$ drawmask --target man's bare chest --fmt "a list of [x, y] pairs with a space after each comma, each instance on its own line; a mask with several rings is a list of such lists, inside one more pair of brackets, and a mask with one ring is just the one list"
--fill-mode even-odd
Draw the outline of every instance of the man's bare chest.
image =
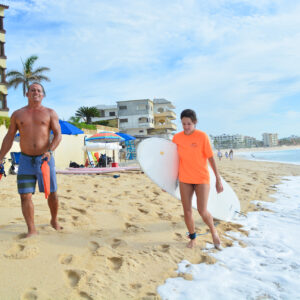
[[49, 129], [50, 125], [50, 116], [44, 113], [39, 113], [37, 114], [23, 114], [19, 116], [18, 117], [16, 121], [19, 128], [20, 129], [24, 129], [33, 127], [35, 128], [48, 127]]

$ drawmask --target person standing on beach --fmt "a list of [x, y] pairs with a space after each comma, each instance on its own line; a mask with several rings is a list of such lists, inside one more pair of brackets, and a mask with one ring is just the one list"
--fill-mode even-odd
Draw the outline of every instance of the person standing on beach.
[[[41, 165], [43, 160], [47, 159], [50, 169], [50, 194], [48, 198], [48, 205], [50, 209], [51, 217], [50, 225], [57, 230], [63, 229], [57, 222], [58, 205], [57, 186], [54, 160], [52, 153], [57, 147], [61, 140], [61, 132], [58, 117], [55, 111], [42, 105], [42, 101], [45, 95], [44, 87], [39, 83], [35, 82], [30, 85], [26, 94], [28, 101], [28, 105], [16, 111], [12, 114], [8, 131], [3, 140], [0, 152], [0, 164], [2, 164], [5, 156], [11, 148], [14, 140], [15, 135], [19, 130], [20, 138], [20, 146], [21, 152], [17, 180], [18, 190], [21, 200], [22, 212], [28, 228], [27, 237], [37, 234], [37, 232], [34, 221], [34, 208], [32, 200], [32, 195], [35, 191], [36, 181], [38, 182], [40, 192], [44, 192], [43, 179], [42, 180]], [[51, 129], [54, 137], [50, 143], [50, 135]]]
[[213, 218], [207, 209], [210, 186], [210, 182], [207, 161], [208, 160], [216, 177], [216, 189], [219, 194], [223, 189], [220, 176], [217, 169], [209, 139], [207, 134], [195, 128], [197, 121], [196, 113], [193, 110], [187, 109], [181, 112], [181, 120], [183, 128], [182, 132], [175, 134], [172, 140], [177, 146], [179, 157], [179, 184], [182, 204], [184, 212], [184, 218], [189, 234], [190, 241], [187, 246], [190, 248], [194, 247], [196, 243], [196, 235], [194, 221], [192, 213], [192, 196], [195, 191], [197, 198], [197, 205], [198, 211], [203, 220], [209, 227], [215, 248], [220, 248], [220, 240], [216, 229], [214, 225]]
[[233, 160], [233, 150], [231, 149], [229, 153], [229, 156], [230, 160]]
[[217, 155], [220, 161], [221, 161], [222, 157], [222, 152], [219, 150], [218, 149]]

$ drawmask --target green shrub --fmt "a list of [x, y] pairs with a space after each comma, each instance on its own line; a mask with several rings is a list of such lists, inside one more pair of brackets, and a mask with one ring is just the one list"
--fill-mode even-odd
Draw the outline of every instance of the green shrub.
[[85, 129], [96, 130], [96, 125], [91, 124], [81, 123], [69, 122], [78, 128], [81, 129]]
[[0, 125], [4, 124], [6, 128], [8, 128], [10, 124], [10, 117], [8, 117], [0, 116]]

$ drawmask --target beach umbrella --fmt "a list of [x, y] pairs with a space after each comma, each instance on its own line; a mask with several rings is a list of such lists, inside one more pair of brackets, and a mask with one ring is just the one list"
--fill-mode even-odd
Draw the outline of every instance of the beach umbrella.
[[128, 134], [124, 133], [117, 132], [116, 134], [123, 138], [125, 141], [133, 140], [137, 139], [136, 138]]
[[97, 143], [102, 142], [108, 143], [113, 142], [121, 142], [125, 140], [125, 139], [118, 135], [112, 132], [103, 131], [105, 132], [100, 132], [91, 136], [91, 137], [85, 139], [86, 142], [93, 142]]
[[82, 134], [85, 132], [83, 131], [72, 124], [66, 121], [60, 120], [59, 119], [59, 123], [61, 128], [61, 132], [62, 134], [71, 135], [75, 135]]

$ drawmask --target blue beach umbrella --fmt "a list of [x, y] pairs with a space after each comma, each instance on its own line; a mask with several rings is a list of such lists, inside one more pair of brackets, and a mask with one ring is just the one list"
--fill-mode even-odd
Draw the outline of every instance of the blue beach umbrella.
[[73, 135], [83, 134], [84, 132], [72, 124], [66, 121], [59, 120], [59, 123], [61, 128], [61, 132], [62, 134]]

